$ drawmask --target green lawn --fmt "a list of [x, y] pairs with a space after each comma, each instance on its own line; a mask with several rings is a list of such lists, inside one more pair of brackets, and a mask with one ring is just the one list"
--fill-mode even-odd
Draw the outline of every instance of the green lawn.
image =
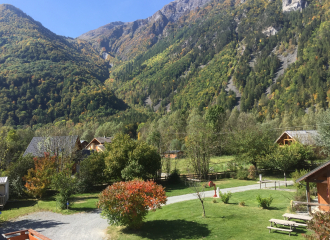
[[[194, 192], [190, 187], [189, 189], [189, 185], [184, 182], [183, 182], [179, 184], [169, 184], [163, 183], [164, 188], [165, 186], [166, 194], [168, 197], [180, 195], [192, 193], [194, 193]], [[248, 180], [241, 180], [229, 178], [224, 178], [226, 179], [221, 179], [216, 181], [212, 181], [216, 184], [216, 186], [221, 188], [219, 189], [228, 188], [256, 184], [257, 182], [258, 181]], [[207, 187], [205, 190], [207, 191], [215, 189]], [[207, 182], [209, 181], [202, 182], [206, 184], [209, 183]]]
[[[223, 156], [219, 157], [212, 157], [210, 160], [210, 168], [214, 168], [214, 172], [221, 172], [227, 170], [227, 162], [232, 161], [234, 158], [234, 156]], [[171, 170], [178, 169], [179, 169], [181, 174], [187, 174], [192, 172], [192, 169], [188, 167], [190, 166], [188, 158], [183, 158], [181, 159], [171, 159]]]
[[[139, 231], [131, 231], [121, 227], [110, 226], [108, 231], [109, 233], [109, 239], [134, 240], [145, 239], [239, 239], [303, 239], [301, 234], [307, 231], [303, 228], [299, 228], [289, 237], [288, 233], [280, 232], [274, 232], [270, 233], [266, 227], [270, 225], [269, 220], [272, 218], [283, 219], [282, 215], [287, 211], [292, 194], [287, 192], [266, 190], [253, 190], [239, 193], [234, 193], [228, 204], [224, 204], [218, 200], [218, 203], [213, 203], [211, 197], [205, 200], [206, 219], [202, 217], [202, 208], [199, 200], [194, 200], [168, 205], [155, 212], [150, 212], [147, 216], [145, 223]], [[255, 198], [259, 193], [263, 198], [271, 195], [274, 199], [269, 210], [259, 208]], [[237, 204], [242, 201], [246, 202], [246, 206], [242, 207]]]

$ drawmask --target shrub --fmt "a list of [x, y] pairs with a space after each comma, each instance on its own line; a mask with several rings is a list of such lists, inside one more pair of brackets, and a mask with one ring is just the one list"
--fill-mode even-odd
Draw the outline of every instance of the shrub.
[[217, 203], [217, 200], [215, 199], [212, 200], [213, 203]]
[[76, 179], [71, 177], [71, 172], [68, 170], [55, 174], [52, 180], [52, 185], [58, 192], [58, 193], [55, 198], [61, 209], [63, 209], [67, 208], [67, 203], [69, 202], [71, 195], [75, 192], [76, 188]]
[[235, 161], [231, 161], [227, 163], [227, 169], [230, 171], [236, 171], [237, 169], [237, 165]]
[[242, 200], [239, 204], [239, 206], [246, 206], [245, 202], [243, 201]]
[[251, 165], [248, 170], [248, 178], [252, 180], [256, 179], [256, 170], [255, 166]]
[[307, 222], [307, 228], [315, 232], [311, 235], [304, 235], [305, 238], [313, 240], [322, 240], [329, 239], [330, 233], [330, 213], [328, 212], [317, 212], [313, 214], [313, 218], [312, 220]]
[[174, 169], [173, 171], [172, 169], [170, 176], [169, 174], [168, 182], [172, 184], [176, 184], [180, 183], [181, 179], [180, 178], [180, 170], [176, 169]]
[[247, 169], [244, 169], [243, 167], [239, 167], [241, 168], [237, 171], [237, 177], [239, 180], [243, 180], [247, 179], [249, 173]]
[[164, 188], [152, 181], [132, 180], [134, 181], [122, 182], [118, 182], [108, 187], [100, 193], [99, 198], [98, 207], [102, 209], [102, 215], [106, 217], [110, 225], [122, 225], [133, 229], [137, 229], [141, 227], [143, 221], [149, 210], [154, 210], [161, 208], [161, 204], [165, 204], [167, 200]]
[[230, 177], [234, 179], [238, 178], [237, 177], [237, 173], [235, 172], [231, 173], [230, 172]]
[[261, 198], [261, 197], [259, 194], [256, 199], [257, 199], [258, 203], [258, 206], [264, 208], [269, 208], [273, 200], [272, 196], [269, 196], [269, 198]]
[[228, 203], [231, 196], [232, 196], [231, 192], [223, 193], [220, 191], [219, 194], [221, 198], [221, 201], [226, 204]]

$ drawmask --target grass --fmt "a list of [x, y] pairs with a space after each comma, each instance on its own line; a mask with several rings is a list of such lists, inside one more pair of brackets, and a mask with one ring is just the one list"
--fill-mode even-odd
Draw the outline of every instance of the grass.
[[[227, 162], [234, 160], [234, 156], [223, 156], [219, 157], [212, 157], [210, 160], [210, 168], [212, 168], [214, 172], [221, 172], [226, 170], [227, 168]], [[171, 170], [178, 169], [179, 169], [181, 174], [187, 174], [192, 172], [192, 169], [188, 167], [190, 166], [188, 158], [182, 158], [180, 159], [170, 159], [171, 163]]]
[[1, 213], [0, 218], [2, 222], [24, 215], [36, 212], [43, 211], [48, 211], [55, 212], [63, 214], [73, 214], [79, 212], [95, 210], [97, 208], [96, 204], [98, 200], [98, 193], [93, 193], [91, 194], [77, 194], [72, 196], [73, 203], [68, 210], [62, 210], [58, 208], [54, 197], [49, 197], [44, 199], [38, 200], [33, 199], [12, 201], [8, 202]]
[[[211, 198], [206, 198], [205, 203], [206, 217], [202, 218], [202, 208], [199, 200], [194, 200], [168, 205], [155, 212], [151, 212], [147, 215], [145, 223], [140, 230], [136, 231], [129, 230], [122, 227], [110, 226], [108, 230], [109, 235], [109, 239], [133, 240], [148, 239], [245, 239], [303, 239], [301, 234], [306, 232], [306, 229], [300, 227], [295, 230], [289, 238], [288, 233], [280, 232], [274, 232], [270, 233], [266, 227], [270, 225], [269, 219], [273, 218], [282, 219], [282, 215], [286, 212], [293, 194], [288, 192], [265, 190], [252, 190], [244, 192], [232, 194], [229, 204], [224, 204], [220, 201], [213, 203]], [[259, 194], [263, 197], [267, 197], [271, 194], [274, 199], [269, 210], [259, 208], [255, 197]], [[243, 201], [247, 204], [243, 207], [237, 204]]]

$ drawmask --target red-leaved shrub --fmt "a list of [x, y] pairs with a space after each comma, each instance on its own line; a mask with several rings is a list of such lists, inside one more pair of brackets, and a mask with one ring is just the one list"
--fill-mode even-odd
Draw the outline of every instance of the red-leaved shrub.
[[164, 189], [161, 185], [157, 185], [155, 182], [151, 181], [134, 180], [127, 182], [119, 182], [107, 187], [104, 191], [100, 193], [98, 205], [102, 210], [102, 215], [108, 219], [109, 224], [127, 226], [130, 228], [137, 229], [141, 226], [143, 221], [149, 210], [154, 210], [161, 208], [161, 205], [166, 203], [167, 199]]
[[307, 223], [307, 228], [315, 232], [311, 235], [305, 235], [305, 238], [313, 240], [322, 240], [329, 239], [330, 235], [330, 212], [323, 212], [325, 213], [319, 212], [317, 212], [313, 214], [313, 219]]

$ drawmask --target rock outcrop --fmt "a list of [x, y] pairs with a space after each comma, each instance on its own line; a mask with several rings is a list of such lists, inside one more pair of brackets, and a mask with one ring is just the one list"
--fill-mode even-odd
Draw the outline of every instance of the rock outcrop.
[[148, 42], [149, 46], [157, 42], [160, 36], [162, 35], [165, 28], [169, 22], [174, 22], [184, 15], [197, 8], [203, 6], [212, 0], [175, 0], [167, 5], [150, 17], [146, 19], [142, 19], [127, 23], [121, 22], [113, 22], [94, 30], [85, 33], [78, 37], [78, 39], [82, 39], [91, 42], [94, 48], [98, 50], [103, 54], [104, 49], [110, 53], [118, 56], [122, 59], [125, 60], [146, 49], [137, 49], [136, 46], [146, 45], [139, 42]]
[[307, 1], [303, 0], [282, 0], [282, 6], [283, 12], [287, 12], [301, 10], [307, 6]]

